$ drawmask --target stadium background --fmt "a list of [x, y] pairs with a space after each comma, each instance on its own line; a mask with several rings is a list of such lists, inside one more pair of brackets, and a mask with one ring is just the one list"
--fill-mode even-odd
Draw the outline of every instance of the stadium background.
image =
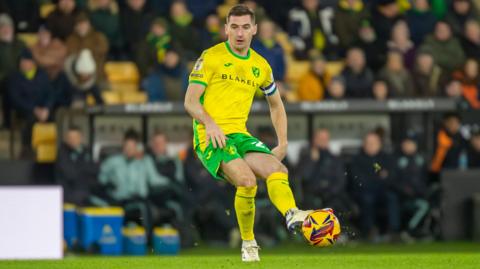
[[[125, 211], [124, 226], [138, 225], [147, 227], [147, 235], [155, 227], [173, 227], [179, 231], [182, 247], [187, 249], [197, 246], [237, 246], [238, 240], [232, 204], [232, 187], [212, 181], [191, 152], [191, 119], [185, 114], [182, 102], [190, 69], [202, 50], [224, 40], [223, 22], [229, 8], [240, 1], [255, 11], [260, 30], [252, 46], [270, 62], [287, 109], [289, 124], [289, 152], [286, 163], [290, 169], [292, 186], [301, 207], [333, 207], [344, 223], [344, 242], [405, 242], [443, 240], [471, 240], [480, 238], [479, 200], [480, 132], [480, 106], [478, 62], [480, 58], [480, 2], [467, 0], [390, 0], [216, 1], [71, 0], [49, 1], [0, 1], [0, 88], [2, 97], [1, 168], [0, 185], [63, 185], [65, 202], [80, 208], [88, 206], [121, 206]], [[273, 246], [290, 241], [282, 220], [268, 200], [265, 189], [260, 188], [257, 204], [256, 235], [262, 246]], [[125, 177], [106, 175], [106, 170], [122, 169], [121, 165], [106, 160], [120, 154], [125, 139], [139, 142], [132, 155], [140, 163], [151, 157], [160, 176], [153, 178], [140, 168], [131, 167], [131, 184], [118, 185]], [[249, 130], [270, 145], [276, 143], [266, 104], [259, 96], [252, 109]], [[418, 146], [418, 151], [407, 153], [408, 141]], [[147, 208], [151, 215], [147, 221], [139, 208]], [[74, 248], [69, 251], [82, 253], [86, 249]]]

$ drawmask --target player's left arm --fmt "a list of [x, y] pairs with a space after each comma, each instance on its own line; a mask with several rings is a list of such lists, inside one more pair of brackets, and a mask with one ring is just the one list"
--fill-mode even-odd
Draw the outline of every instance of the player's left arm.
[[287, 117], [285, 109], [279, 92], [277, 90], [271, 95], [266, 96], [269, 105], [271, 118], [277, 137], [278, 141], [278, 145], [272, 149], [272, 153], [280, 160], [282, 160], [286, 157], [288, 143], [287, 136]]

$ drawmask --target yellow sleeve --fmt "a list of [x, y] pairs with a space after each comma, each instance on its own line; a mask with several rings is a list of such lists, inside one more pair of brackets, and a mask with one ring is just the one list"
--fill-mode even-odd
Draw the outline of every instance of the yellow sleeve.
[[207, 51], [204, 51], [201, 55], [197, 60], [190, 74], [189, 79], [189, 83], [195, 83], [203, 85], [206, 87], [209, 83], [212, 76], [213, 63], [211, 59], [210, 60], [210, 55], [207, 56]]
[[273, 73], [271, 68], [267, 63], [266, 68], [266, 74], [264, 82], [261, 84], [260, 89], [266, 97], [274, 94], [275, 93], [277, 89], [276, 85], [274, 81]]

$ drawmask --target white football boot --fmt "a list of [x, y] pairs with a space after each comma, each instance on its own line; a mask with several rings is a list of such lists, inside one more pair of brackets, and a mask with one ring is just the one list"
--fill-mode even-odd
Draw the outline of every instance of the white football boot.
[[256, 262], [260, 261], [259, 255], [258, 252], [260, 248], [257, 244], [256, 240], [252, 240], [250, 241], [243, 241], [241, 250], [242, 256], [242, 261], [245, 262]]
[[313, 212], [313, 210], [301, 210], [297, 208], [293, 208], [289, 210], [288, 210], [285, 217], [286, 217], [286, 221], [287, 229], [291, 232], [295, 233], [300, 230], [303, 223], [306, 218], [309, 214]]

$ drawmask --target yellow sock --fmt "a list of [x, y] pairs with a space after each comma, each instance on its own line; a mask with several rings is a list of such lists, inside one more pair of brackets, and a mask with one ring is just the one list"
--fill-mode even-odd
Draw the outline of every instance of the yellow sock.
[[234, 203], [236, 214], [242, 240], [254, 240], [254, 234], [253, 230], [254, 226], [255, 208], [255, 197], [257, 189], [257, 186], [253, 187], [237, 187]]
[[296, 208], [296, 205], [294, 197], [288, 181], [288, 174], [280, 172], [277, 172], [272, 174], [266, 179], [268, 194], [271, 201], [275, 206], [282, 214], [284, 217], [288, 210], [292, 208]]

